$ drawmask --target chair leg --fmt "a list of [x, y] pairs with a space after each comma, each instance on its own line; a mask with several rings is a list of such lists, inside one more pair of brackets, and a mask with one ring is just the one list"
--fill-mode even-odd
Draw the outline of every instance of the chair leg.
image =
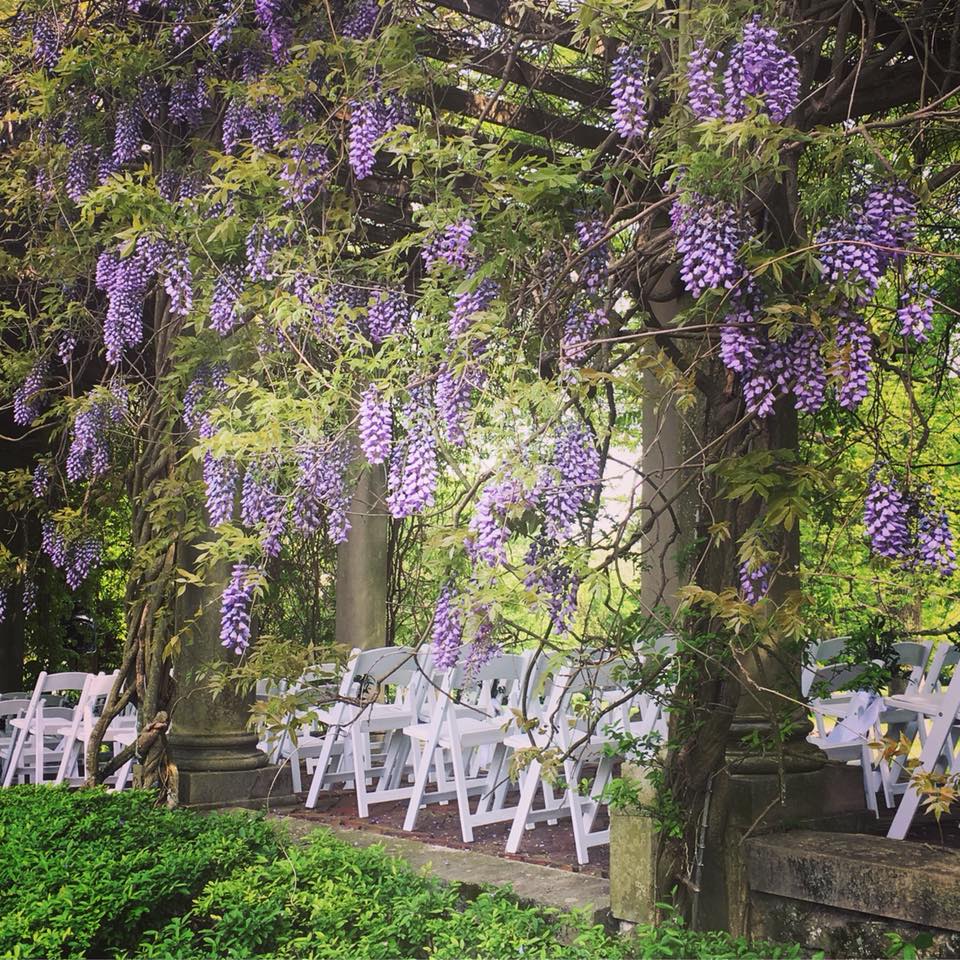
[[506, 846], [506, 853], [517, 853], [520, 845], [529, 814], [532, 808], [538, 787], [541, 781], [541, 771], [542, 767], [539, 761], [533, 760], [521, 775], [520, 796]]
[[358, 813], [359, 818], [366, 818], [369, 814], [369, 810], [367, 798], [367, 779], [366, 772], [368, 768], [368, 755], [364, 742], [363, 731], [360, 726], [362, 722], [359, 718], [352, 724], [350, 733], [355, 761], [354, 772], [354, 780]]
[[[28, 736], [27, 729], [15, 729], [15, 733], [8, 756], [6, 766], [3, 782], [3, 787], [7, 787], [11, 786], [16, 772], [18, 770]], [[29, 715], [26, 719], [30, 719]]]
[[[926, 742], [921, 753], [919, 766], [923, 769], [932, 770], [939, 758], [955, 717], [949, 713], [945, 713], [936, 719], [926, 737]], [[920, 803], [920, 797], [912, 785], [908, 785], [899, 805], [887, 835], [890, 839], [903, 839], [909, 830]]]
[[582, 799], [577, 791], [576, 772], [572, 761], [566, 760], [564, 765], [567, 782], [566, 794], [569, 803], [576, 850], [579, 864], [585, 864], [589, 862], [588, 847], [582, 807]]
[[[592, 790], [592, 796], [599, 796], [611, 778], [614, 762], [612, 758], [602, 758], [599, 763]], [[586, 827], [588, 833], [592, 832], [601, 806], [600, 802], [591, 798], [589, 804], [589, 809]]]
[[[420, 807], [423, 802], [431, 767], [439, 739], [439, 729], [431, 731], [430, 739], [423, 746], [421, 750], [414, 783], [408, 805], [403, 827], [404, 831], [412, 831], [416, 825]], [[442, 751], [437, 767], [442, 766]]]
[[38, 723], [38, 733], [35, 737], [35, 783], [39, 784], [44, 782], [44, 750], [45, 748], [42, 724]]
[[294, 793], [299, 794], [302, 790], [302, 782], [300, 764], [299, 748], [292, 748], [286, 760], [290, 763], [292, 787]]
[[314, 771], [305, 807], [313, 809], [316, 805], [318, 796], [323, 784], [335, 742], [340, 732], [339, 726], [330, 725], [324, 739], [323, 746]]
[[500, 786], [501, 771], [503, 764], [502, 759], [506, 752], [506, 748], [501, 744], [497, 744], [490, 759], [488, 766], [488, 771], [484, 786], [484, 791], [479, 798], [477, 812], [479, 813], [499, 808], [502, 804], [497, 803]]
[[114, 790], [119, 791], [125, 789], [131, 772], [134, 760], [131, 757], [117, 772], [117, 777]]
[[450, 751], [453, 769], [459, 816], [463, 841], [468, 843], [473, 841], [473, 833], [467, 786], [467, 777], [463, 754], [457, 742], [452, 742]]
[[874, 770], [869, 744], [864, 743], [861, 747], [861, 762], [863, 785], [865, 796], [866, 806], [875, 816], [879, 816], [877, 800], [877, 776]]

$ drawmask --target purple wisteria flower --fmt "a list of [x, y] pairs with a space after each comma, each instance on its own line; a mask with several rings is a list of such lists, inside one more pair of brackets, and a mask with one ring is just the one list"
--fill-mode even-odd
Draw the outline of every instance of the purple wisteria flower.
[[473, 221], [464, 217], [432, 235], [422, 249], [422, 255], [427, 271], [431, 270], [436, 263], [444, 263], [464, 270], [468, 268], [472, 259], [471, 240], [476, 228]]
[[575, 227], [580, 249], [586, 251], [579, 268], [579, 281], [588, 293], [595, 294], [600, 291], [606, 279], [608, 255], [608, 245], [601, 242], [605, 236], [607, 231], [603, 220], [597, 215], [577, 221]]
[[296, 526], [305, 535], [313, 535], [322, 527], [325, 517], [327, 534], [334, 544], [345, 542], [350, 529], [349, 512], [351, 497], [347, 487], [347, 473], [352, 457], [348, 444], [332, 440], [323, 440], [300, 444], [298, 451], [298, 479], [294, 494], [293, 515]]
[[687, 66], [688, 102], [695, 116], [700, 120], [720, 118], [723, 114], [722, 98], [716, 84], [717, 72], [720, 58], [718, 53], [707, 48], [705, 41], [699, 40], [689, 58]]
[[769, 590], [769, 581], [772, 570], [772, 565], [766, 561], [758, 565], [747, 562], [743, 562], [740, 567], [740, 590], [746, 602], [752, 605], [759, 603], [767, 594]]
[[933, 298], [936, 294], [930, 288], [918, 283], [913, 283], [901, 294], [901, 301], [897, 313], [897, 317], [900, 323], [900, 332], [903, 337], [909, 337], [920, 343], [925, 342], [932, 327], [933, 317]]
[[251, 612], [254, 595], [261, 575], [258, 569], [248, 564], [238, 563], [233, 566], [230, 580], [223, 592], [221, 606], [221, 627], [220, 634], [221, 644], [237, 655], [241, 655], [248, 649], [251, 639]]
[[387, 505], [391, 514], [395, 519], [402, 519], [416, 514], [433, 504], [438, 476], [437, 447], [431, 420], [431, 406], [428, 392], [421, 387], [410, 389], [410, 399], [402, 411], [401, 420], [405, 428], [405, 436], [394, 446], [389, 465]]
[[448, 329], [451, 338], [460, 337], [468, 331], [476, 314], [489, 309], [490, 305], [499, 293], [499, 284], [494, 280], [487, 278], [480, 281], [474, 289], [465, 291], [456, 296], [449, 320]]
[[261, 535], [261, 545], [268, 556], [275, 557], [279, 555], [281, 547], [281, 540], [286, 524], [285, 500], [278, 491], [275, 474], [265, 461], [255, 461], [248, 468], [244, 476], [241, 492], [241, 520], [247, 526], [260, 529]]
[[539, 498], [545, 519], [545, 529], [550, 540], [559, 541], [567, 538], [580, 512], [593, 497], [600, 480], [600, 456], [589, 429], [577, 423], [568, 423], [557, 430], [554, 436], [551, 460], [541, 471], [535, 494]]
[[925, 499], [925, 503], [919, 514], [917, 525], [917, 555], [918, 561], [943, 577], [950, 577], [957, 571], [956, 554], [953, 537], [946, 511], [939, 507], [928, 489]]
[[361, 448], [369, 464], [381, 464], [389, 457], [392, 443], [392, 414], [389, 401], [381, 397], [380, 391], [375, 384], [371, 384], [363, 393], [359, 409], [359, 433]]
[[671, 220], [676, 240], [677, 251], [681, 257], [681, 276], [688, 291], [695, 299], [709, 289], [732, 289], [744, 279], [744, 269], [738, 259], [738, 251], [747, 238], [746, 228], [741, 216], [732, 205], [719, 201], [714, 201], [698, 193], [692, 193], [688, 200], [676, 199], [671, 208]]
[[431, 629], [433, 662], [438, 669], [444, 670], [456, 665], [463, 640], [463, 615], [457, 603], [457, 595], [452, 583], [448, 583], [442, 590], [438, 598]]
[[910, 556], [913, 547], [910, 527], [911, 501], [899, 488], [894, 481], [882, 481], [878, 468], [872, 470], [864, 505], [864, 522], [872, 553], [888, 559], [902, 559]]
[[726, 119], [733, 121], [742, 120], [748, 115], [749, 98], [760, 99], [773, 121], [782, 122], [794, 109], [799, 101], [800, 85], [798, 59], [783, 47], [776, 29], [762, 25], [758, 14], [745, 24], [741, 42], [731, 51], [723, 81]]
[[50, 489], [52, 480], [49, 470], [46, 465], [42, 463], [38, 463], [35, 467], [32, 476], [31, 487], [34, 498], [43, 499], [48, 493]]
[[507, 519], [512, 509], [518, 505], [527, 503], [528, 499], [521, 483], [508, 474], [497, 480], [493, 480], [484, 485], [469, 525], [470, 535], [466, 542], [466, 551], [473, 562], [483, 562], [491, 567], [506, 562], [506, 545], [510, 535]]
[[645, 64], [639, 51], [624, 45], [617, 54], [611, 69], [611, 88], [613, 104], [613, 117], [616, 130], [625, 139], [642, 136], [647, 132], [648, 125], [645, 86]]
[[367, 39], [372, 36], [377, 23], [380, 8], [377, 0], [355, 0], [348, 14], [341, 25], [340, 32], [343, 37], [359, 40]]
[[237, 327], [243, 321], [238, 307], [243, 291], [243, 274], [238, 267], [227, 265], [220, 272], [214, 282], [210, 308], [210, 326], [223, 337]]
[[831, 375], [839, 380], [837, 399], [840, 406], [846, 409], [856, 409], [869, 393], [869, 380], [872, 364], [872, 341], [866, 319], [846, 310], [837, 321], [836, 341], [838, 353], [830, 371]]
[[43, 392], [46, 379], [49, 373], [49, 362], [45, 359], [41, 359], [34, 366], [14, 392], [13, 399], [13, 420], [19, 426], [30, 426], [47, 406], [47, 399]]
[[524, 559], [528, 569], [524, 582], [526, 588], [536, 593], [541, 603], [545, 606], [554, 630], [561, 636], [568, 634], [576, 617], [580, 579], [560, 557], [556, 542], [533, 540]]

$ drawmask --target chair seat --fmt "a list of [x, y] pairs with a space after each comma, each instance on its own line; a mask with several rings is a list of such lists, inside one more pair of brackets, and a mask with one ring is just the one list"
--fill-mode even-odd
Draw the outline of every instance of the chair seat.
[[910, 719], [918, 715], [933, 717], [941, 716], [945, 699], [943, 694], [935, 694], [929, 696], [921, 697], [906, 695], [897, 695], [885, 697], [884, 702], [885, 707], [908, 712], [913, 715]]
[[[376, 703], [364, 710], [360, 717], [367, 732], [372, 734], [393, 731], [409, 723], [416, 718], [409, 708], [392, 704], [386, 704]], [[344, 730], [349, 730], [351, 723], [349, 720], [344, 726]]]
[[[137, 730], [135, 725], [126, 723], [119, 724], [111, 723], [103, 735], [102, 740], [105, 744], [112, 742], [126, 746], [137, 739]], [[52, 731], [59, 736], [68, 736], [73, 728], [68, 723]], [[80, 739], [85, 741], [85, 736], [79, 735]]]
[[[534, 748], [540, 749], [555, 748], [560, 749], [560, 744], [555, 733], [544, 731], [533, 731], [529, 733], [513, 734], [504, 741], [505, 745], [515, 750]], [[578, 745], [583, 749], [586, 730], [579, 727], [572, 727], [569, 734], [571, 745]], [[611, 738], [604, 734], [594, 734], [588, 740], [589, 745], [601, 747], [611, 742]]]
[[[462, 749], [504, 742], [505, 730], [514, 720], [511, 716], [497, 715], [492, 717], [479, 718], [473, 717], [463, 717], [458, 719], [458, 728], [460, 732], [460, 742]], [[433, 725], [428, 722], [405, 727], [403, 731], [408, 737], [426, 743], [429, 739]], [[450, 749], [451, 745], [448, 735], [444, 729], [441, 733], [438, 743], [442, 748]]]
[[[55, 735], [59, 733], [61, 728], [64, 727], [65, 721], [63, 717], [45, 717], [42, 721], [42, 727], [39, 726], [38, 718], [35, 717], [28, 721], [24, 718], [13, 718], [9, 720], [10, 725], [15, 727], [20, 730], [27, 729], [28, 734], [35, 735], [40, 728], [44, 735]], [[69, 723], [65, 728], [69, 733]]]

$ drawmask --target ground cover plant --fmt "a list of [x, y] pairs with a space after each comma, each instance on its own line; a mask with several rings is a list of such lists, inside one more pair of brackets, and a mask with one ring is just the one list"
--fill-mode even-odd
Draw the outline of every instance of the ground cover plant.
[[153, 792], [104, 793], [101, 789], [73, 792], [59, 788], [22, 786], [0, 792], [0, 955], [15, 958], [54, 957], [194, 958], [227, 957], [331, 958], [468, 958], [549, 957], [594, 960], [642, 957], [750, 958], [799, 956], [798, 949], [767, 944], [752, 945], [723, 933], [694, 934], [672, 920], [657, 928], [640, 928], [635, 937], [619, 938], [582, 916], [521, 905], [506, 891], [487, 891], [464, 901], [456, 888], [419, 874], [378, 848], [356, 849], [320, 830], [304, 845], [287, 843], [282, 828], [246, 812], [207, 814], [157, 808]]
[[100, 790], [71, 792], [64, 788], [23, 786], [0, 791], [0, 955], [17, 957], [104, 956], [117, 949], [135, 946], [141, 933], [186, 909], [208, 881], [253, 863], [272, 861], [282, 850], [277, 834], [264, 820], [243, 815], [221, 814], [204, 817], [157, 808], [153, 792], [113, 794]]

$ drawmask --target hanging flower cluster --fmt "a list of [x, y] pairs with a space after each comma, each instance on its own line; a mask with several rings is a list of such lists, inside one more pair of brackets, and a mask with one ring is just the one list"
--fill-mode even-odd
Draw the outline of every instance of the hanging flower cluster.
[[929, 487], [922, 490], [919, 495], [913, 495], [902, 487], [897, 477], [878, 464], [872, 467], [868, 489], [864, 504], [864, 524], [872, 553], [886, 559], [903, 561], [906, 566], [912, 568], [921, 565], [945, 577], [950, 576], [956, 571], [956, 556], [952, 533], [946, 513], [937, 503]]
[[[744, 27], [741, 38], [724, 57], [720, 51], [711, 51], [701, 40], [694, 49], [687, 64], [688, 103], [697, 119], [722, 118], [729, 121], [739, 121], [749, 116], [753, 105], [758, 104], [775, 122], [782, 123], [797, 106], [800, 92], [799, 64], [795, 56], [786, 50], [775, 28], [763, 25], [760, 16], [756, 14]], [[726, 65], [721, 79], [720, 68], [722, 60]]]

